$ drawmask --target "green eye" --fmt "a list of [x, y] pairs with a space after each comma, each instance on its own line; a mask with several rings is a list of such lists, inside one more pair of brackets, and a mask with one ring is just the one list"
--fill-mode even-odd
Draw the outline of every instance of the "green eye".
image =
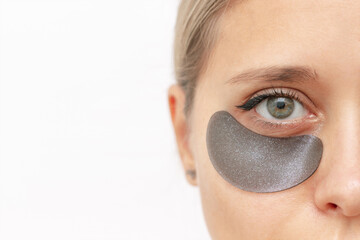
[[279, 119], [283, 119], [289, 117], [293, 112], [295, 107], [295, 103], [294, 102], [291, 98], [283, 97], [269, 97], [266, 105], [267, 107], [267, 111], [275, 118]]

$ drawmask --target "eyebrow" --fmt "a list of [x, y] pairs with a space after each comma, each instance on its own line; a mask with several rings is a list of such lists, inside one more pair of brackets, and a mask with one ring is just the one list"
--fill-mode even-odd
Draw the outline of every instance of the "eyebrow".
[[231, 84], [235, 84], [246, 81], [259, 81], [274, 82], [278, 81], [285, 82], [292, 82], [315, 81], [318, 79], [318, 75], [314, 68], [303, 66], [268, 66], [270, 67], [256, 68], [250, 69], [243, 72], [230, 79], [225, 83]]

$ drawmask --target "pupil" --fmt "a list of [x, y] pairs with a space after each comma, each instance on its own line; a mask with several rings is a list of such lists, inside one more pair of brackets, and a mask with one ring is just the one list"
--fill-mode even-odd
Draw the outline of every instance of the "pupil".
[[286, 102], [277, 102], [277, 108], [282, 109], [284, 109], [286, 104], [284, 103]]

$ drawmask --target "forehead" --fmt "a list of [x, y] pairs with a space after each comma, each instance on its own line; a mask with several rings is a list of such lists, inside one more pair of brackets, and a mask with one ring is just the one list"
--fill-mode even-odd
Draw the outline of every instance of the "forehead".
[[339, 68], [339, 59], [343, 60], [346, 64], [345, 68], [351, 69], [359, 68], [360, 62], [360, 1], [349, 1], [321, 0], [317, 1], [309, 0], [248, 0], [244, 2], [236, 0], [230, 5], [221, 19], [220, 26], [219, 39], [214, 49], [213, 57], [217, 64], [224, 65], [236, 71], [254, 67], [260, 67], [277, 64], [293, 64], [306, 63], [315, 67], [319, 70], [325, 65]]

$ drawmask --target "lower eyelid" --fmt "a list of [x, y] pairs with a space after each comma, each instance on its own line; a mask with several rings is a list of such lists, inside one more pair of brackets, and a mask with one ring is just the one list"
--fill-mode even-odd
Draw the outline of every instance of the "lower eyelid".
[[291, 134], [296, 131], [308, 130], [311, 126], [311, 122], [308, 120], [312, 120], [312, 116], [308, 114], [305, 117], [297, 119], [282, 121], [269, 121], [261, 117], [255, 115], [249, 116], [249, 120], [255, 129], [257, 129], [259, 133], [263, 130], [266, 131], [271, 131], [269, 134], [273, 133], [274, 130], [277, 130], [279, 132], [283, 132], [287, 131], [287, 134]]
[[259, 134], [272, 137], [288, 137], [297, 135], [301, 135], [305, 133], [312, 133], [316, 128], [317, 124], [319, 120], [314, 114], [308, 113], [305, 118], [291, 120], [281, 121], [269, 121], [263, 118], [253, 110], [247, 111], [239, 110], [237, 107], [233, 113], [233, 114], [238, 120], [240, 122], [249, 129]]
[[274, 124], [267, 122], [261, 122], [259, 121], [253, 129], [253, 131], [265, 136], [274, 137], [289, 137], [299, 135], [303, 135], [304, 133], [309, 131], [309, 127], [305, 128], [303, 128], [303, 126], [299, 124], [298, 125], [294, 125], [283, 127], [285, 126], [279, 126], [278, 124]]

